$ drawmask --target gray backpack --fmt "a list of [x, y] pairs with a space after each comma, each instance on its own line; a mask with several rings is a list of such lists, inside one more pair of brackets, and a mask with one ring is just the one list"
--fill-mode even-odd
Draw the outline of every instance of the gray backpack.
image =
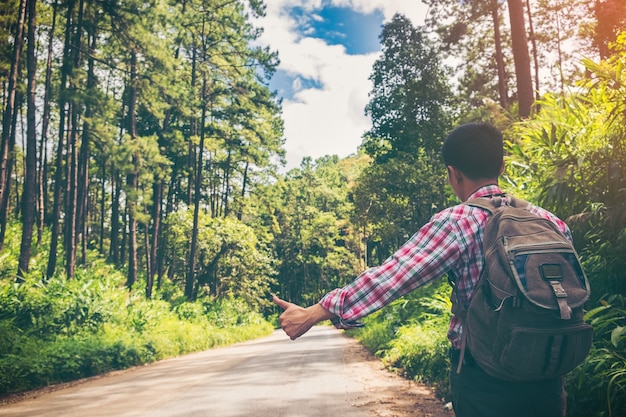
[[456, 298], [456, 293], [453, 289], [453, 312], [461, 317], [463, 325], [461, 358], [456, 372], [460, 372], [466, 349], [485, 372], [499, 379], [514, 381], [529, 381], [545, 379], [563, 375], [575, 368], [587, 356], [592, 343], [593, 329], [583, 319], [583, 305], [590, 297], [590, 286], [575, 249], [554, 223], [525, 210], [528, 202], [509, 197], [509, 204], [500, 207], [501, 197], [471, 199], [466, 204], [488, 210], [493, 215], [487, 220], [483, 242], [485, 261], [484, 269], [466, 310]]

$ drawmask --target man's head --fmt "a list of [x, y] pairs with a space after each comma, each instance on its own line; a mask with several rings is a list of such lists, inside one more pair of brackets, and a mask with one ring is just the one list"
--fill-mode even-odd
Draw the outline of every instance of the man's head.
[[468, 179], [475, 180], [496, 179], [501, 172], [503, 165], [503, 140], [501, 132], [490, 124], [471, 123], [460, 126], [452, 131], [445, 140], [442, 149], [442, 154], [446, 167], [450, 166], [463, 173]]

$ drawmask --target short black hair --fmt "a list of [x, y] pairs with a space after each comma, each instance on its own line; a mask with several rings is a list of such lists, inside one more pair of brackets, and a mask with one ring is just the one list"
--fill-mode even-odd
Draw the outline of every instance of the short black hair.
[[459, 126], [446, 137], [442, 149], [442, 156], [446, 166], [451, 166], [459, 170], [471, 180], [496, 178], [499, 176], [504, 154], [502, 133], [492, 125], [484, 123], [470, 123]]

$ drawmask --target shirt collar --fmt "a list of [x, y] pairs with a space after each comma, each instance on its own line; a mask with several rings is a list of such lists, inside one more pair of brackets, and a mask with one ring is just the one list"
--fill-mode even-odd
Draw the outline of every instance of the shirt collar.
[[483, 186], [471, 194], [468, 198], [468, 200], [473, 198], [493, 196], [493, 195], [504, 194], [502, 190], [497, 186], [499, 185], [492, 184], [491, 185], [487, 185]]

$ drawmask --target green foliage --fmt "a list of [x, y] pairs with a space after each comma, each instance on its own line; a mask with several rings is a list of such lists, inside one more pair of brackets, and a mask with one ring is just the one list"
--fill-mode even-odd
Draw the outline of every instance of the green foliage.
[[597, 210], [591, 215], [583, 215], [586, 221], [578, 225], [576, 230], [578, 235], [585, 235], [576, 241], [582, 248], [580, 252], [584, 266], [593, 290], [592, 295], [592, 300], [598, 300], [598, 297], [607, 294], [619, 294], [626, 297], [626, 256], [626, 229], [621, 217], [626, 207], [621, 210]]
[[445, 169], [438, 158], [433, 157], [434, 151], [418, 150], [415, 155], [404, 154], [400, 157], [391, 159], [381, 163], [374, 163], [364, 169], [356, 184], [353, 194], [357, 221], [367, 226], [368, 235], [366, 238], [373, 257], [372, 263], [380, 263], [431, 218], [434, 213], [444, 208], [446, 192], [445, 184], [446, 180]]
[[[0, 279], [0, 395], [95, 375], [182, 354], [211, 348], [268, 334], [273, 328], [261, 315], [253, 311], [245, 301], [236, 299], [213, 300], [206, 298], [194, 303], [181, 302], [175, 291], [168, 290], [158, 294], [162, 299], [146, 300], [141, 292], [129, 292], [123, 286], [125, 278], [110, 266], [101, 262], [94, 262], [89, 269], [78, 270], [75, 279], [69, 280], [56, 277], [44, 284], [30, 275], [24, 283], [18, 284], [7, 278]], [[166, 301], [162, 298], [172, 298], [174, 302]]]
[[[265, 244], [258, 240], [252, 228], [237, 219], [212, 217], [202, 211], [199, 215], [198, 230], [198, 243], [196, 271], [197, 279], [196, 294], [217, 297], [233, 297], [243, 299], [252, 307], [267, 306], [270, 287], [275, 281], [274, 259]], [[180, 210], [168, 216], [165, 238], [173, 269], [172, 274], [177, 281], [182, 281], [188, 270], [188, 257], [189, 241], [193, 225], [193, 210]]]
[[372, 164], [364, 169], [358, 180], [353, 195], [358, 219], [367, 233], [368, 249], [376, 259], [369, 264], [380, 263], [421, 226], [437, 211], [442, 209], [445, 199], [445, 170], [441, 161], [440, 152], [445, 134], [450, 130], [454, 105], [452, 90], [447, 80], [448, 69], [440, 59], [440, 52], [422, 27], [414, 27], [408, 19], [401, 15], [395, 15], [392, 20], [384, 25], [381, 35], [382, 55], [374, 64], [370, 78], [374, 84], [365, 111], [372, 119], [373, 128], [365, 134], [362, 146], [363, 151], [372, 158]]
[[355, 178], [363, 163], [362, 156], [339, 161], [338, 157], [327, 157], [316, 160], [305, 159], [299, 168], [290, 171], [284, 179], [258, 192], [256, 196], [259, 200], [256, 215], [264, 221], [263, 233], [271, 237], [276, 259], [280, 261], [278, 265], [278, 293], [292, 302], [310, 304], [318, 301], [321, 296], [333, 288], [342, 286], [354, 278], [362, 267], [360, 259], [363, 255], [360, 230], [351, 223], [352, 208], [351, 193]]
[[451, 314], [450, 310], [451, 306], [449, 298], [450, 286], [445, 280], [441, 280], [413, 292], [364, 319], [366, 326], [349, 332], [371, 351], [381, 358], [385, 364], [395, 369], [408, 378], [425, 382], [433, 387], [439, 398], [450, 398], [448, 376], [449, 368], [447, 331]]
[[570, 401], [568, 401], [568, 416], [575, 417], [614, 417], [626, 415], [626, 298], [621, 295], [611, 295], [601, 300], [598, 306], [587, 312], [586, 319], [594, 326], [594, 344], [591, 352], [583, 364], [568, 375], [566, 387]]
[[594, 203], [612, 203], [617, 194], [609, 193], [609, 184], [608, 169], [614, 161], [618, 161], [623, 151], [622, 147], [613, 145], [623, 134], [619, 120], [611, 121], [607, 116], [615, 111], [614, 105], [604, 97], [599, 97], [594, 94], [589, 98], [594, 102], [583, 105], [582, 100], [590, 101], [575, 95], [570, 95], [562, 97], [547, 95], [539, 103], [543, 109], [536, 118], [516, 125], [509, 135], [515, 139], [508, 142], [509, 159], [508, 172], [518, 191], [564, 218], [583, 211]]
[[401, 369], [403, 374], [412, 379], [421, 381], [431, 386], [439, 398], [450, 398], [448, 378], [450, 363], [448, 358], [449, 342], [446, 336], [446, 326], [436, 322], [422, 322], [416, 319], [416, 323], [407, 324], [399, 329], [394, 339], [390, 344], [390, 349], [384, 357], [384, 361], [394, 367]]
[[428, 153], [434, 150], [439, 151], [443, 133], [447, 131], [450, 125], [450, 109], [452, 98], [451, 89], [447, 81], [446, 70], [439, 58], [439, 51], [432, 43], [422, 27], [413, 27], [409, 19], [401, 15], [395, 15], [392, 20], [384, 25], [380, 37], [383, 55], [374, 64], [370, 78], [373, 82], [373, 88], [370, 94], [370, 100], [366, 107], [366, 113], [372, 117], [373, 128], [366, 133], [363, 145], [365, 152], [379, 162], [396, 157], [397, 153], [415, 154], [421, 149], [426, 149]]
[[626, 34], [615, 47], [620, 53], [615, 55], [609, 60], [598, 63], [588, 60], [582, 61], [592, 76], [582, 80], [577, 91], [566, 95], [546, 94], [537, 104], [541, 110], [533, 119], [516, 124], [508, 134], [510, 138], [508, 144], [509, 157], [508, 172], [510, 181], [520, 193], [554, 212], [563, 218], [602, 206], [623, 205], [626, 200], [626, 192], [623, 162], [626, 158], [625, 126], [626, 90], [621, 81], [626, 77]]

